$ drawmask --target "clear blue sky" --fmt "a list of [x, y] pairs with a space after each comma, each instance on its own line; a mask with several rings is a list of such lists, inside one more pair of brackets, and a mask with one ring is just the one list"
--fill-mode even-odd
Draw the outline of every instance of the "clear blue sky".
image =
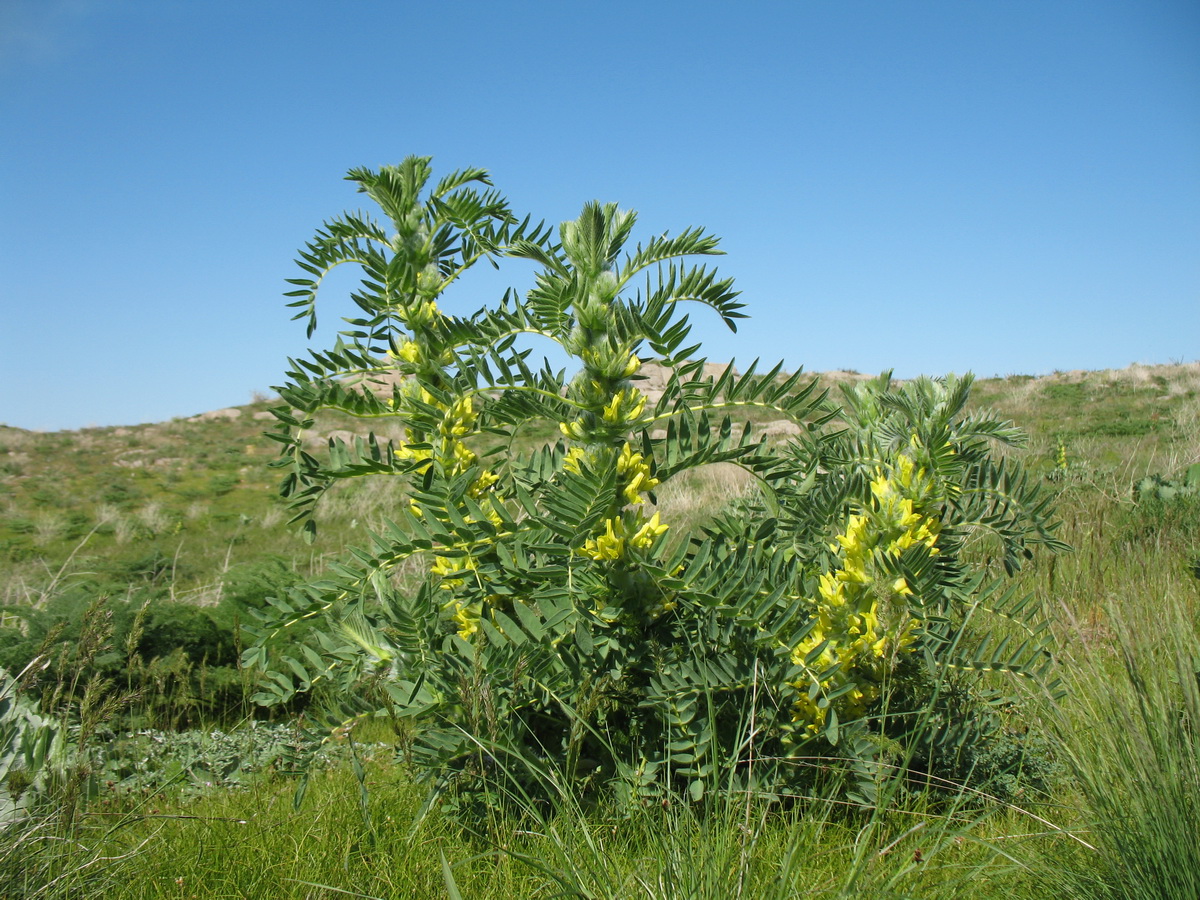
[[[557, 223], [594, 197], [639, 210], [642, 236], [701, 224], [724, 239], [721, 272], [735, 277], [752, 316], [734, 336], [697, 314], [710, 359], [784, 359], [788, 368], [994, 375], [1194, 360], [1200, 357], [1200, 5], [1193, 0], [773, 2], [316, 2], [312, 0], [0, 0], [0, 423], [41, 430], [156, 421], [238, 403], [280, 381], [286, 358], [306, 347], [301, 324], [290, 322], [281, 296], [296, 250], [326, 218], [361, 202], [342, 177], [350, 167], [394, 163], [410, 153], [432, 155], [438, 172], [469, 165], [486, 166], [517, 210]], [[464, 314], [498, 295], [502, 284], [481, 279], [446, 300]], [[317, 344], [329, 341], [347, 304], [330, 299]], [[512, 269], [508, 281], [527, 284], [528, 270]]]

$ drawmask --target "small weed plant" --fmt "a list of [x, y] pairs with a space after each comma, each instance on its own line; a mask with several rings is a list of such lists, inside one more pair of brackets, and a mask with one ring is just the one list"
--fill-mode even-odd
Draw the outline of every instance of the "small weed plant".
[[[708, 377], [684, 305], [707, 307], [732, 328], [744, 314], [731, 281], [692, 259], [718, 254], [718, 241], [697, 228], [631, 245], [636, 215], [595, 201], [555, 231], [517, 219], [481, 169], [460, 170], [433, 184], [429, 160], [412, 156], [397, 166], [347, 176], [384, 212], [382, 224], [358, 212], [330, 219], [301, 253], [292, 304], [312, 335], [323, 278], [337, 266], [355, 266], [364, 276], [352, 298], [361, 311], [330, 349], [293, 361], [277, 410], [283, 489], [296, 522], [313, 535], [317, 505], [333, 486], [351, 480], [404, 485], [404, 496], [370, 540], [322, 577], [277, 596], [257, 617], [243, 661], [263, 671], [260, 703], [279, 704], [316, 693], [337, 725], [362, 716], [389, 716], [405, 736], [406, 758], [431, 788], [429, 799], [461, 804], [544, 793], [549, 771], [557, 793], [633, 806], [719, 791], [787, 792], [811, 785], [814, 758], [846, 760], [857, 791], [870, 795], [889, 759], [922, 759], [926, 769], [950, 764], [994, 729], [998, 696], [976, 672], [1043, 678], [1049, 660], [1038, 604], [1005, 581], [1039, 545], [1058, 548], [1049, 500], [997, 446], [1021, 442], [1021, 432], [990, 415], [967, 413], [970, 376], [893, 385], [887, 377], [846, 390], [839, 405], [803, 375], [757, 365]], [[656, 504], [659, 487], [714, 463], [734, 464], [752, 475], [757, 489], [690, 534], [677, 534]], [[472, 265], [526, 259], [540, 267], [533, 289], [461, 317], [444, 308], [444, 296]], [[363, 434], [313, 450], [305, 434], [329, 410], [361, 422]], [[526, 336], [551, 341], [572, 361], [573, 371], [531, 365]], [[794, 423], [794, 438], [775, 444], [752, 422], [765, 416]], [[644, 392], [643, 366], [651, 359], [670, 373], [656, 398]], [[970, 706], [971, 715], [951, 715], [950, 697]]]
[[21, 678], [38, 665], [36, 660], [15, 678], [0, 667], [0, 829], [24, 816], [35, 802], [35, 797], [47, 788], [54, 761], [62, 756], [63, 738], [62, 730], [57, 723], [40, 715], [36, 704], [23, 695], [20, 689]]
[[[232, 731], [174, 731], [146, 730], [113, 734], [102, 750], [92, 751], [98, 775], [116, 795], [149, 796], [171, 793], [186, 797], [200, 796], [216, 788], [242, 789], [272, 775], [290, 776], [306, 780], [312, 773], [351, 757], [346, 739], [336, 743], [304, 727], [302, 719], [289, 724], [252, 722]], [[377, 751], [379, 747], [366, 747], [362, 752]]]

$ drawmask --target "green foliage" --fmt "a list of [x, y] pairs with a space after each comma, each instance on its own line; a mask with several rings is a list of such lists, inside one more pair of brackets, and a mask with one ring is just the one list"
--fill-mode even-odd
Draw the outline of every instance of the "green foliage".
[[156, 795], [167, 792], [192, 797], [217, 789], [243, 789], [273, 774], [300, 776], [350, 758], [347, 743], [333, 744], [324, 736], [307, 731], [299, 722], [289, 724], [252, 722], [234, 731], [165, 731], [150, 729], [113, 735], [109, 742], [94, 752], [93, 765], [111, 793], [138, 795]]
[[214, 496], [219, 497], [226, 495], [238, 485], [239, 480], [235, 474], [214, 476], [209, 480], [208, 489], [208, 493]]
[[[397, 767], [378, 756], [363, 764], [371, 789], [364, 812], [358, 779], [348, 764], [314, 777], [302, 814], [293, 810], [294, 781], [280, 779], [257, 782], [244, 789], [184, 798], [154, 798], [153, 807], [129, 812], [94, 845], [108, 860], [85, 871], [101, 870], [110, 882], [103, 891], [55, 892], [51, 896], [101, 896], [115, 900], [161, 896], [307, 898], [348, 896], [381, 898], [448, 897], [443, 859], [464, 898], [588, 897], [596, 900], [774, 898], [916, 897], [945, 900], [964, 896], [1032, 900], [1050, 896], [1025, 862], [1017, 835], [1030, 830], [1030, 821], [1003, 818], [987, 823], [936, 815], [918, 803], [879, 816], [868, 830], [846, 817], [837, 804], [820, 801], [788, 812], [735, 794], [698, 805], [652, 803], [621, 816], [606, 808], [574, 806], [566, 815], [535, 807], [522, 822], [492, 813], [476, 821], [472, 832], [436, 814], [409, 828], [422, 797]], [[1038, 841], [1047, 850], [1042, 866], [1057, 864], [1063, 839]]]
[[62, 680], [35, 702], [29, 689], [47, 661], [39, 656], [14, 679], [0, 668], [0, 772], [5, 776], [0, 792], [0, 897], [101, 896], [104, 876], [94, 869], [105, 862], [80, 840], [81, 826], [94, 785], [90, 754], [104, 727], [128, 699], [103, 678], [85, 674], [93, 661], [107, 649], [111, 636], [110, 619], [102, 602], [96, 602], [85, 611], [77, 648], [78, 666], [69, 680]]
[[[25, 697], [20, 689], [20, 680], [0, 667], [0, 831], [27, 813], [34, 795], [46, 789], [53, 762], [62, 755], [63, 733], [58, 724], [40, 715], [36, 704]], [[20, 675], [28, 675], [29, 668]]]
[[[94, 575], [76, 577], [37, 604], [3, 607], [4, 627], [0, 627], [0, 666], [16, 672], [36, 660], [42, 661], [28, 679], [33, 695], [50, 696], [70, 681], [85, 684], [95, 676], [124, 687], [139, 698], [120, 712], [130, 726], [170, 728], [234, 723], [252, 712], [250, 678], [239, 668], [240, 626], [253, 608], [265, 605], [267, 594], [283, 593], [301, 577], [278, 556], [233, 567], [225, 573], [216, 604], [202, 605], [172, 598], [171, 581], [183, 573], [176, 561], [157, 552], [133, 559], [109, 562]], [[110, 634], [104, 652], [88, 655], [81, 652], [89, 621], [89, 609], [99, 604], [106, 610]]]
[[[78, 827], [65, 831], [59, 818], [29, 817], [0, 831], [0, 897], [313, 896], [316, 883], [366, 896], [440, 896], [445, 890], [440, 854], [444, 853], [464, 896], [531, 897], [573, 890], [593, 896], [876, 896], [1017, 898], [1180, 895], [1168, 879], [1190, 875], [1195, 828], [1188, 815], [1200, 806], [1189, 767], [1196, 754], [1178, 672], [1189, 656], [1134, 650], [1147, 713], [1123, 664], [1121, 647], [1133, 633], [1186, 647], [1195, 634], [1197, 585], [1178, 563], [1200, 530], [1188, 525], [1188, 503], [1129, 499], [1129, 483], [1191, 453], [1197, 368], [1161, 366], [1171, 389], [1113, 391], [1107, 385], [1126, 373], [1080, 373], [1089, 399], [1083, 411], [1045, 402], [1038, 382], [981, 378], [973, 384], [968, 409], [996, 408], [1030, 430], [1032, 463], [1048, 472], [1063, 435], [1069, 472], [1057, 504], [1075, 553], [1026, 563], [1016, 579], [1059, 610], [1057, 668], [1071, 688], [1055, 710], [997, 704], [981, 710], [997, 730], [987, 742], [951, 758], [938, 744], [881, 727], [867, 733], [877, 744], [874, 771], [905, 763], [907, 739], [915, 745], [903, 783], [922, 786], [922, 793], [900, 789], [879, 816], [835, 802], [795, 801], [788, 810], [738, 793], [707, 792], [703, 803], [611, 808], [588, 799], [556, 809], [532, 800], [519, 821], [489, 814], [483, 839], [432, 814], [414, 834], [408, 827], [423, 798], [400, 767], [377, 754], [367, 769], [369, 823], [364, 820], [360, 781], [350, 761], [312, 776], [303, 813], [292, 810], [298, 780], [261, 773], [240, 779], [239, 790], [114, 796], [100, 787]], [[311, 576], [315, 566], [354, 533], [344, 491], [322, 500], [318, 543], [303, 550], [275, 519], [263, 472], [251, 467], [239, 489], [219, 499], [207, 494], [207, 479], [263, 427], [248, 414], [239, 419], [140, 426], [123, 435], [111, 429], [87, 429], [69, 446], [56, 437], [0, 427], [0, 458], [15, 460], [27, 477], [0, 482], [0, 555], [20, 542], [20, 554], [0, 559], [6, 601], [0, 645], [30, 648], [31, 607], [56, 606], [51, 626], [82, 616], [99, 591], [108, 593], [118, 656], [136, 611], [147, 600], [193, 599], [225, 622]], [[730, 497], [723, 468], [684, 472], [657, 488], [669, 541], [687, 541], [685, 523], [704, 521]], [[135, 483], [142, 495], [123, 512], [126, 523], [147, 500], [162, 504], [185, 528], [176, 541], [139, 535], [120, 542], [121, 525], [92, 503], [113, 479]], [[62, 493], [111, 531], [94, 534], [58, 576], [76, 545], [38, 533], [43, 511], [30, 498], [40, 480], [65, 484]], [[919, 666], [890, 682], [913, 697], [940, 691], [928, 728], [981, 715], [973, 672], [934, 681]], [[1160, 415], [1176, 426], [1141, 437], [1078, 438], [1086, 423]], [[112, 466], [113, 455], [144, 448], [147, 458], [179, 457], [184, 480], [173, 488], [166, 473]], [[975, 783], [1050, 821], [1033, 821], [967, 789], [923, 790], [939, 776]], [[124, 576], [122, 567], [156, 549], [179, 563], [157, 580]], [[347, 481], [384, 511], [402, 478]], [[1090, 771], [1091, 789], [1108, 793], [1107, 816], [1096, 814], [1076, 777], [1073, 752]], [[965, 548], [978, 565], [1003, 558], [995, 542]], [[558, 430], [528, 425], [514, 442], [526, 449]], [[415, 559], [397, 575], [402, 586], [421, 580], [425, 561]], [[328, 411], [318, 414], [316, 430], [346, 429], [347, 421]], [[1028, 789], [1049, 778], [1055, 783], [1049, 805]], [[190, 669], [195, 698], [206, 698], [198, 661]], [[146, 723], [160, 730], [174, 713], [145, 712]], [[26, 536], [6, 530], [13, 517], [30, 522]], [[1047, 764], [1068, 763], [1070, 777], [1060, 782]], [[114, 735], [101, 728], [92, 744], [103, 750]], [[1174, 604], [1187, 611], [1183, 622], [1163, 613]], [[159, 756], [158, 783], [167, 780], [168, 758]], [[150, 691], [130, 709], [136, 717], [152, 699]], [[1046, 728], [1054, 729], [1057, 745], [1044, 749]], [[25, 694], [31, 704], [53, 681]], [[199, 511], [178, 503], [185, 490]], [[124, 667], [109, 676], [124, 687]], [[230, 720], [208, 726], [229, 733]]]
[[147, 608], [141, 624], [141, 637], [137, 644], [137, 652], [148, 658], [165, 657], [178, 650], [196, 662], [207, 661], [213, 664], [222, 664], [234, 661], [233, 632], [227, 627], [222, 628], [207, 609], [190, 604], [167, 600], [158, 602]]
[[[886, 374], [877, 380], [843, 388], [842, 428], [788, 445], [771, 475], [778, 518], [776, 531], [792, 538], [809, 580], [815, 626], [797, 647], [814, 660], [841, 670], [828, 683], [842, 685], [842, 702], [811, 712], [810, 731], [836, 714], [856, 720], [841, 727], [842, 743], [869, 757], [883, 747], [874, 734], [900, 739], [913, 766], [955, 783], [1010, 779], [1001, 767], [979, 764], [983, 758], [997, 759], [989, 743], [1007, 741], [1001, 709], [1012, 701], [981, 673], [1002, 672], [1048, 682], [1050, 638], [1039, 600], [990, 572], [987, 560], [998, 558], [1008, 576], [1016, 572], [1037, 544], [1058, 551], [1050, 497], [1010, 459], [996, 458], [994, 445], [1022, 443], [1023, 433], [997, 417], [965, 411], [972, 378], [917, 379], [897, 388]], [[772, 510], [753, 502], [741, 514], [756, 522]], [[860, 780], [866, 800], [874, 796], [870, 778]]]
[[1087, 385], [1079, 382], [1060, 382], [1046, 384], [1042, 389], [1045, 396], [1049, 400], [1066, 404], [1076, 405], [1082, 403], [1088, 399]]
[[[967, 561], [967, 545], [986, 540], [1013, 573], [1037, 543], [1056, 548], [1048, 501], [1012, 461], [996, 459], [994, 445], [1019, 441], [1019, 431], [993, 418], [965, 413], [971, 379], [921, 380], [897, 390], [887, 381], [846, 392], [844, 409], [832, 404], [810, 379], [757, 368], [706, 378], [681, 303], [707, 305], [732, 328], [742, 313], [730, 281], [685, 260], [718, 252], [716, 240], [695, 229], [628, 248], [636, 216], [593, 202], [556, 234], [516, 220], [480, 169], [452, 174], [431, 188], [429, 160], [411, 157], [397, 167], [349, 175], [386, 213], [386, 226], [357, 215], [332, 219], [302, 253], [294, 305], [314, 329], [316, 295], [327, 272], [349, 262], [364, 272], [353, 300], [362, 312], [329, 350], [292, 362], [277, 415], [284, 497], [311, 535], [319, 502], [332, 485], [350, 479], [404, 479], [409, 495], [369, 543], [320, 579], [274, 599], [254, 627], [244, 662], [265, 672], [259, 702], [275, 705], [323, 688], [338, 722], [363, 714], [415, 721], [408, 758], [434, 786], [433, 797], [488, 797], [501, 780], [523, 777], [515, 760], [540, 760], [579, 792], [599, 789], [631, 802], [678, 786], [697, 800], [714, 787], [789, 788], [808, 777], [795, 758], [830, 751], [859, 760], [867, 783], [880, 732], [923, 733], [932, 697], [892, 689], [925, 682], [936, 692], [946, 670], [1043, 675], [1048, 661], [1036, 603]], [[654, 490], [670, 479], [714, 462], [734, 463], [757, 477], [760, 495], [688, 540], [667, 541]], [[531, 259], [543, 267], [524, 302], [510, 295], [464, 319], [444, 313], [437, 302], [470, 264], [504, 256]], [[330, 408], [368, 423], [402, 423], [403, 441], [373, 433], [311, 452], [302, 435]], [[555, 343], [580, 367], [576, 375], [532, 368], [517, 338], [532, 333]], [[798, 424], [800, 436], [781, 450], [736, 416], [759, 410]], [[647, 349], [670, 373], [661, 395], [653, 404], [638, 387]], [[556, 423], [564, 440], [524, 450], [516, 435], [538, 420]], [[947, 721], [935, 739], [959, 748], [980, 735]]]
[[1157, 474], [1141, 479], [1134, 487], [1134, 498], [1140, 502], [1155, 500], [1167, 505], [1200, 494], [1200, 463], [1189, 467], [1180, 478], [1171, 480]]
[[1138, 481], [1133, 487], [1134, 507], [1124, 515], [1124, 533], [1128, 541], [1151, 541], [1169, 544], [1186, 559], [1187, 566], [1195, 577], [1200, 578], [1200, 463], [1189, 467], [1178, 478], [1168, 479], [1159, 474], [1152, 474]]
[[1083, 435], [1126, 436], [1141, 436], [1149, 434], [1160, 428], [1170, 428], [1170, 422], [1164, 422], [1158, 419], [1141, 419], [1123, 418], [1118, 420], [1099, 423], [1081, 429], [1079, 433]]

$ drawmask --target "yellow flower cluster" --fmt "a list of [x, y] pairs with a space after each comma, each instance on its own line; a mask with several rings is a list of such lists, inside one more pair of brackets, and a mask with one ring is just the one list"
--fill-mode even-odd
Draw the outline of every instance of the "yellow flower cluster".
[[428, 326], [441, 318], [441, 313], [436, 302], [432, 299], [411, 305], [405, 314], [405, 322], [409, 328], [416, 329]]
[[444, 606], [445, 610], [454, 610], [454, 619], [458, 626], [458, 637], [469, 637], [479, 630], [480, 619], [484, 618], [484, 601], [480, 600], [469, 602], [457, 597]]
[[[598, 347], [584, 347], [579, 350], [580, 358], [588, 372], [607, 377], [625, 379], [629, 378], [639, 370], [641, 362], [636, 354], [630, 353], [626, 358], [621, 351], [615, 351], [604, 342]], [[604, 390], [598, 381], [593, 381], [596, 390]]]
[[[477, 416], [472, 397], [466, 395], [448, 405], [438, 402], [426, 389], [420, 388], [420, 401], [443, 410], [445, 414], [438, 428], [439, 438], [439, 455], [451, 474], [460, 474], [476, 463], [478, 457], [461, 439], [472, 432]], [[469, 495], [476, 500], [484, 499], [489, 489], [498, 481], [498, 476], [490, 470], [484, 470], [469, 489]], [[432, 449], [414, 448], [409, 442], [398, 446], [396, 453], [398, 457], [420, 461], [432, 459], [435, 455]], [[420, 508], [414, 503], [410, 505], [414, 514], [421, 514]], [[414, 433], [410, 429], [405, 433], [411, 443], [414, 439]]]
[[410, 340], [405, 340], [399, 347], [397, 352], [394, 357], [414, 365], [418, 365], [423, 359], [423, 354], [420, 346], [416, 341]]
[[465, 582], [461, 576], [477, 568], [477, 563], [470, 555], [459, 557], [449, 557], [437, 556], [434, 563], [431, 567], [431, 573], [443, 578], [443, 587], [455, 587], [460, 586]]
[[[477, 417], [471, 396], [464, 396], [449, 405], [435, 404], [446, 412], [439, 426], [440, 451], [452, 474], [459, 474], [475, 464], [478, 456], [467, 447], [462, 438], [470, 434]], [[475, 558], [468, 556], [455, 558], [436, 557], [431, 569], [432, 574], [441, 578], [440, 588], [452, 591], [464, 584], [463, 574], [478, 567]], [[484, 605], [483, 601], [468, 602], [457, 596], [446, 603], [444, 609], [451, 609], [461, 637], [468, 638], [478, 631]], [[498, 476], [490, 470], [484, 470], [468, 489], [468, 496], [479, 502], [488, 518], [496, 526], [503, 520], [492, 506], [487, 496], [489, 490], [498, 480]], [[414, 513], [421, 514], [419, 507], [412, 503]], [[423, 451], [426, 458], [432, 455], [429, 451]]]
[[622, 490], [627, 503], [635, 505], [643, 502], [642, 493], [653, 490], [661, 481], [652, 477], [649, 465], [642, 454], [634, 451], [630, 442], [625, 442], [618, 457], [617, 464], [618, 476], [622, 483]]
[[479, 626], [482, 616], [482, 601], [468, 602], [455, 598], [448, 607], [452, 605], [455, 610], [453, 618], [458, 625], [457, 634], [463, 638], [469, 638], [479, 630]]
[[440, 434], [449, 438], [460, 438], [466, 436], [471, 430], [477, 418], [472, 397], [468, 395], [459, 398], [446, 409], [446, 413], [439, 427]]
[[[397, 457], [422, 462], [438, 459], [449, 475], [460, 475], [476, 464], [478, 457], [463, 440], [474, 432], [478, 416], [472, 396], [461, 396], [449, 402], [440, 401], [416, 379], [407, 379], [400, 390], [410, 400], [441, 411], [442, 416], [434, 434], [418, 433], [408, 428], [405, 441], [396, 450]], [[429, 572], [440, 580], [439, 588], [454, 593], [465, 584], [467, 573], [474, 571], [479, 563], [468, 553], [461, 556], [435, 556]], [[442, 607], [451, 612], [459, 635], [466, 638], [477, 632], [485, 603], [491, 599], [468, 601], [455, 595]], [[498, 475], [489, 469], [482, 471], [468, 489], [468, 495], [479, 503], [488, 519], [499, 526], [503, 520], [493, 506], [489, 491], [498, 481]], [[442, 316], [435, 300], [429, 299], [410, 305], [405, 311], [405, 324], [418, 336]], [[388, 356], [419, 369], [434, 361], [430, 355], [430, 346], [418, 339], [405, 339]], [[439, 275], [435, 267], [418, 276], [431, 285], [438, 283]], [[453, 360], [450, 351], [444, 351], [436, 364], [447, 365]], [[414, 515], [421, 516], [425, 514], [416, 501], [410, 500], [410, 509]]]
[[440, 354], [430, 356], [431, 347], [410, 339], [406, 339], [393, 351], [388, 351], [387, 356], [407, 364], [413, 370], [419, 371], [430, 368], [431, 364], [436, 367], [444, 367], [452, 365], [455, 361], [454, 351], [449, 348], [443, 349]]
[[581, 552], [593, 559], [614, 561], [624, 558], [627, 548], [648, 549], [654, 544], [655, 540], [667, 531], [669, 526], [660, 522], [657, 511], [649, 520], [645, 519], [638, 513], [633, 524], [627, 527], [623, 517], [615, 517], [605, 520], [605, 532], [585, 542]]
[[[839, 565], [820, 577], [812, 630], [792, 650], [793, 661], [806, 667], [810, 676], [792, 685], [802, 692], [793, 709], [793, 721], [804, 722], [809, 733], [816, 734], [825, 723], [829, 704], [819, 703], [818, 696], [852, 682], [856, 687], [837, 698], [837, 708], [851, 717], [863, 714], [867, 705], [879, 696], [878, 682], [885, 676], [899, 653], [911, 651], [919, 621], [904, 598], [913, 594], [905, 579], [889, 577], [887, 563], [915, 545], [924, 546], [931, 555], [938, 552], [936, 545], [939, 523], [917, 509], [929, 490], [924, 477], [908, 457], [901, 456], [890, 474], [878, 469], [870, 485], [871, 499], [862, 512], [851, 515], [844, 530], [829, 547], [839, 555]], [[822, 681], [818, 676], [836, 665], [836, 674]]]
[[[478, 567], [476, 561], [470, 555], [456, 558], [436, 557], [431, 569], [431, 573], [442, 578], [441, 589], [451, 590], [464, 584], [465, 580], [462, 576]], [[453, 619], [458, 625], [458, 633], [461, 637], [468, 638], [478, 630], [483, 605], [481, 601], [468, 602], [455, 596], [443, 606], [446, 610], [453, 609]]]
[[[612, 465], [612, 453], [616, 453], [615, 463], [619, 490], [626, 505], [635, 506], [644, 503], [643, 493], [654, 489], [661, 481], [652, 476], [650, 466], [644, 455], [634, 450], [632, 444], [626, 441], [618, 452], [610, 449], [590, 450], [577, 446], [569, 449], [563, 463], [564, 471], [576, 475], [582, 474], [582, 465], [586, 462], [594, 465]], [[603, 532], [585, 542], [581, 552], [594, 559], [615, 561], [625, 557], [627, 548], [649, 549], [657, 538], [670, 527], [662, 523], [657, 512], [647, 519], [639, 512], [632, 515], [625, 513], [611, 517], [605, 521]]]
[[[642, 494], [652, 490], [660, 484], [660, 480], [652, 476], [650, 467], [643, 454], [635, 451], [629, 442], [625, 442], [617, 456], [616, 467], [622, 493], [628, 504], [637, 505], [644, 502]], [[565, 456], [563, 466], [564, 470], [575, 475], [582, 474], [581, 464], [586, 461], [594, 461], [588, 451], [581, 447], [576, 446], [569, 449]]]
[[563, 465], [564, 470], [576, 475], [582, 475], [581, 463], [589, 458], [587, 452], [583, 447], [575, 446], [570, 448], [565, 456]]
[[640, 390], [630, 387], [617, 391], [603, 409], [602, 416], [603, 421], [611, 425], [632, 425], [641, 417], [646, 405], [646, 397]]
[[559, 431], [567, 438], [573, 440], [585, 440], [587, 436], [584, 417], [580, 417], [568, 422], [563, 422], [559, 423]]

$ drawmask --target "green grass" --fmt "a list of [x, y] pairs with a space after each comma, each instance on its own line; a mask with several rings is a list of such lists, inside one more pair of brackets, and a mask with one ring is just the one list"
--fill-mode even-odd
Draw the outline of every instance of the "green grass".
[[[448, 860], [454, 884], [464, 897], [745, 898], [880, 896], [954, 897], [986, 878], [989, 889], [1013, 897], [1042, 897], [1043, 880], [1013, 856], [1032, 853], [1049, 838], [1012, 836], [1038, 831], [1036, 822], [1010, 811], [958, 821], [913, 804], [875, 815], [818, 801], [783, 809], [727, 797], [703, 807], [655, 806], [628, 817], [574, 809], [507, 820], [497, 815], [477, 822], [472, 832], [433, 814], [411, 829], [422, 796], [391, 763], [368, 765], [365, 816], [356, 779], [347, 768], [316, 776], [301, 809], [293, 808], [293, 784], [277, 782], [234, 793], [219, 793], [184, 805], [164, 802], [93, 814], [76, 834], [78, 852], [60, 861], [78, 870], [60, 884], [119, 898], [232, 897], [310, 898], [354, 895], [391, 898], [448, 896], [441, 859]], [[7, 883], [10, 891], [34, 888], [17, 877]], [[88, 859], [100, 860], [92, 869], [79, 868]]]

